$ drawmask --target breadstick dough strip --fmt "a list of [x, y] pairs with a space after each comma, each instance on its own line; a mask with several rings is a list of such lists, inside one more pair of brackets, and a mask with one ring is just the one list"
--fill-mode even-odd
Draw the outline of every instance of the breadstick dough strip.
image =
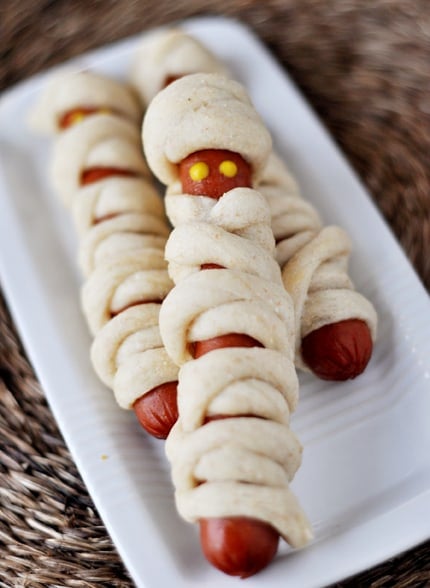
[[265, 197], [255, 190], [247, 188], [235, 188], [223, 194], [222, 198], [218, 199], [186, 194], [178, 191], [178, 182], [168, 189], [165, 199], [166, 212], [174, 227], [178, 228], [184, 224], [189, 225], [195, 222], [205, 223], [219, 227], [230, 233], [251, 241], [265, 250], [273, 257], [275, 245], [273, 233], [270, 227], [270, 217]]
[[28, 119], [29, 125], [37, 132], [47, 134], [56, 134], [62, 132], [59, 123], [63, 115], [79, 107], [87, 107], [115, 112], [120, 116], [131, 121], [136, 125], [140, 124], [142, 113], [141, 107], [131, 88], [112, 79], [98, 75], [92, 72], [73, 72], [69, 70], [65, 70], [51, 77], [44, 88]]
[[[293, 312], [282, 286], [253, 275], [226, 269], [207, 270], [192, 274], [175, 286], [164, 301], [160, 313], [160, 327], [161, 335], [167, 351], [177, 365], [182, 365], [192, 358], [188, 346], [189, 341], [188, 337], [195, 321], [204, 313], [220, 306], [238, 301], [258, 302], [263, 306], [267, 305], [283, 324], [285, 329], [284, 333], [291, 341], [294, 333]], [[242, 325], [245, 330], [241, 332], [254, 338], [266, 340], [272, 339], [270, 331], [256, 338], [253, 323], [254, 318], [256, 322], [256, 329], [261, 330], [264, 325], [264, 321], [259, 322], [257, 317], [250, 317], [246, 325]], [[214, 336], [221, 334], [221, 329], [214, 321]], [[200, 292], [205, 292], [204, 298]], [[292, 347], [290, 350], [292, 360]]]
[[262, 170], [271, 145], [271, 138], [254, 108], [243, 86], [218, 74], [195, 74], [182, 78], [155, 96], [145, 117], [143, 127], [143, 142], [148, 163], [153, 172], [163, 184], [170, 185], [179, 178], [177, 164], [192, 153], [205, 149], [224, 149], [239, 153], [252, 167], [255, 180]]
[[[211, 409], [211, 403], [226, 387], [244, 380], [256, 380], [265, 382], [274, 388], [285, 400], [290, 412], [295, 412], [298, 400], [298, 383], [295, 371], [292, 363], [284, 353], [266, 348], [226, 348], [212, 351], [196, 360], [192, 360], [181, 367], [178, 394], [178, 407], [184, 432], [190, 432], [202, 426], [205, 415], [209, 412], [214, 413]], [[226, 406], [226, 415], [237, 415], [239, 408], [233, 401], [231, 406]], [[228, 364], [229, 369], [225, 370]]]
[[[164, 220], [149, 214], [129, 213], [116, 216], [92, 227], [81, 241], [79, 252], [79, 264], [85, 276], [89, 276], [98, 264], [97, 260], [103, 258], [103, 249], [108, 249], [109, 241], [113, 241], [115, 246], [106, 251], [104, 258], [112, 263], [115, 254], [121, 258], [125, 251], [152, 245], [156, 248], [163, 250], [169, 231]], [[132, 247], [135, 241], [138, 247]], [[119, 242], [121, 237], [124, 243]]]
[[176, 492], [175, 498], [178, 511], [184, 519], [193, 522], [203, 519], [245, 516], [253, 519], [265, 521], [278, 531], [285, 541], [294, 548], [300, 548], [306, 546], [313, 537], [307, 518], [295, 496], [287, 486], [279, 487], [252, 484], [245, 484], [228, 481], [224, 482], [213, 482], [200, 485], [187, 492]]
[[126, 307], [137, 302], [163, 300], [172, 287], [172, 283], [167, 274], [162, 252], [155, 250], [147, 250], [146, 256], [138, 258], [133, 254], [120, 265], [116, 264], [112, 265], [106, 263], [97, 267], [84, 284], [82, 290], [82, 307], [91, 331], [94, 336], [112, 317]]
[[110, 114], [97, 114], [87, 118], [77, 125], [73, 126], [58, 137], [55, 143], [51, 167], [51, 174], [54, 187], [62, 198], [65, 204], [69, 206], [76, 192], [81, 186], [81, 177], [84, 170], [95, 167], [114, 168], [119, 167], [136, 175], [147, 176], [149, 172], [146, 164], [142, 156], [139, 132], [135, 125], [126, 120]]
[[112, 176], [97, 182], [81, 187], [76, 193], [72, 201], [72, 212], [77, 232], [81, 238], [90, 230], [93, 225], [108, 217], [118, 216], [127, 213], [149, 214], [165, 221], [163, 204], [156, 189], [148, 179], [139, 177], [118, 177]]
[[158, 92], [163, 89], [169, 79], [199, 72], [212, 73], [217, 73], [227, 76], [228, 70], [210, 51], [196, 39], [180, 29], [173, 28], [157, 30], [149, 34], [145, 33], [145, 37], [140, 43], [132, 63], [130, 74], [130, 80], [136, 89], [143, 104], [147, 105]]

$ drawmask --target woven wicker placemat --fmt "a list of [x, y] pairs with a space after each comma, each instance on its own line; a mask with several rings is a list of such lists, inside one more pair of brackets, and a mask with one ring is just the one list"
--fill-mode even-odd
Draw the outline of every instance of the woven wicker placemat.
[[[218, 1], [216, 13], [238, 17], [253, 28], [288, 69], [340, 145], [394, 231], [425, 285], [430, 288], [430, 175], [427, 157], [430, 151], [429, 87], [430, 39], [430, 3], [426, 0], [363, 2], [359, 0], [289, 0], [269, 1], [237, 0], [232, 2]], [[128, 587], [132, 584], [111, 543], [64, 444], [4, 304], [0, 298], [0, 562], [0, 587]], [[0, 7], [0, 89], [39, 70], [90, 49], [165, 22], [204, 13], [207, 3], [198, 1], [94, 1], [2, 0]], [[407, 587], [430, 586], [430, 542], [338, 586]]]

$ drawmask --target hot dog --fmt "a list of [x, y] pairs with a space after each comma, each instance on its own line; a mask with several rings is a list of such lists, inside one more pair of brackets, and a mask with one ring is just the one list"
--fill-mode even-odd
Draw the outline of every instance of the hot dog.
[[[150, 390], [138, 398], [133, 404], [133, 409], [138, 420], [142, 427], [151, 435], [164, 440], [177, 419], [177, 408], [176, 397], [177, 381], [165, 383]], [[136, 176], [133, 172], [119, 168], [108, 167], [106, 168], [93, 168], [85, 169], [81, 175], [81, 185], [83, 186], [97, 182], [110, 177]], [[59, 126], [64, 129], [80, 122], [86, 117], [99, 113], [101, 109], [93, 108], [80, 108], [64, 113]], [[155, 302], [152, 300], [138, 300], [110, 315], [116, 316], [131, 306]], [[110, 219], [112, 215], [103, 219], [96, 219], [97, 224]]]
[[[263, 197], [251, 188], [268, 148], [268, 137], [238, 84], [217, 76], [196, 76], [180, 79], [168, 85], [150, 104], [144, 123], [143, 140], [149, 165], [160, 180], [171, 185], [178, 179], [179, 189], [166, 197], [167, 212], [175, 228], [166, 244], [166, 257], [175, 286], [163, 302], [160, 314], [160, 329], [167, 353], [181, 367], [178, 390], [178, 421], [167, 438], [166, 452], [173, 465], [178, 510], [187, 520], [199, 521], [203, 552], [211, 563], [228, 574], [245, 577], [260, 571], [276, 554], [280, 534], [296, 546], [303, 545], [310, 537], [309, 525], [294, 501], [298, 534], [293, 539], [280, 523], [263, 513], [265, 508], [257, 496], [268, 491], [268, 481], [254, 484], [260, 466], [246, 466], [248, 451], [240, 443], [250, 444], [249, 455], [265, 455], [263, 445], [273, 434], [261, 436], [256, 431], [274, 427], [278, 434], [286, 434], [287, 406], [294, 409], [297, 380], [287, 347], [291, 344], [292, 308], [281, 281], [279, 267], [272, 257], [274, 246], [267, 206]], [[282, 418], [272, 404], [279, 389], [283, 387], [290, 403], [279, 407]], [[252, 388], [259, 385], [255, 374], [261, 371], [258, 380], [262, 384], [279, 372], [279, 380], [253, 396]], [[281, 493], [288, 492], [278, 504], [281, 512], [292, 496], [280, 482]], [[290, 457], [298, 451], [292, 436], [278, 448], [291, 444]], [[291, 477], [295, 468], [286, 456], [278, 459], [293, 469], [287, 477]], [[218, 436], [225, 440], [225, 449], [216, 445]], [[200, 149], [185, 150], [187, 141]], [[189, 119], [191, 127], [182, 129], [181, 124]], [[237, 492], [243, 496], [230, 504]], [[240, 468], [231, 468], [236, 459]], [[275, 426], [277, 417], [284, 423]], [[219, 501], [230, 503], [221, 508]], [[225, 460], [217, 455], [225, 451]], [[199, 247], [189, 245], [195, 240]]]
[[[33, 125], [39, 130], [61, 134], [54, 148], [53, 174], [55, 183], [67, 204], [71, 204], [81, 238], [80, 249], [81, 266], [88, 279], [83, 288], [84, 311], [95, 337], [92, 349], [94, 367], [103, 382], [113, 389], [121, 406], [134, 409], [139, 422], [152, 434], [165, 438], [176, 418], [176, 371], [166, 357], [157, 333], [158, 309], [170, 286], [162, 255], [168, 231], [161, 202], [155, 190], [146, 178], [148, 171], [142, 155], [138, 125], [141, 121], [141, 109], [134, 94], [124, 85], [91, 73], [80, 73], [52, 78], [33, 111]], [[158, 421], [154, 406], [145, 420], [143, 395], [138, 393], [139, 386], [151, 399], [160, 389], [166, 392], [166, 405], [158, 403]], [[138, 366], [153, 358], [156, 371], [166, 371], [152, 378], [142, 376]], [[134, 382], [127, 381], [127, 372], [135, 373]], [[146, 285], [142, 277], [147, 274], [153, 285]], [[146, 257], [153, 259], [153, 266], [145, 261]], [[137, 286], [133, 284], [132, 276], [136, 276]], [[126, 389], [136, 385], [132, 393]]]
[[[212, 565], [229, 575], [245, 578], [255, 574], [267, 566], [276, 554], [279, 541], [279, 533], [271, 526], [258, 520], [244, 517], [226, 517], [220, 518], [199, 519], [200, 541], [204, 555]], [[197, 358], [216, 349], [231, 347], [262, 347], [261, 343], [248, 336], [239, 334], [230, 334], [194, 343], [193, 357]], [[217, 419], [230, 417], [223, 415], [218, 415], [206, 418], [205, 423]]]
[[133, 409], [139, 422], [146, 431], [155, 437], [161, 439], [166, 439], [171, 429], [176, 422], [178, 417], [177, 398], [177, 387], [178, 381], [163, 384], [151, 390], [136, 400], [133, 405]]
[[341, 381], [354, 378], [363, 372], [369, 361], [372, 353], [373, 345], [370, 329], [364, 321], [355, 319], [350, 319], [326, 325], [313, 331], [302, 340], [301, 351], [304, 360], [308, 367], [319, 377], [326, 380]]
[[272, 225], [276, 239], [277, 259], [281, 266], [284, 285], [293, 298], [296, 317], [296, 366], [311, 371], [322, 379], [340, 381], [354, 378], [363, 372], [371, 356], [375, 337], [377, 318], [372, 304], [355, 290], [347, 272], [347, 263], [351, 248], [349, 237], [343, 230], [336, 226], [323, 227], [315, 209], [301, 197], [298, 187], [281, 160], [272, 153], [258, 187], [266, 197], [272, 212]]
[[203, 552], [208, 561], [218, 569], [229, 575], [238, 576], [244, 579], [257, 573], [268, 565], [277, 553], [279, 538], [279, 534], [269, 525], [258, 520], [243, 517], [227, 518], [203, 519], [200, 522], [200, 540]]

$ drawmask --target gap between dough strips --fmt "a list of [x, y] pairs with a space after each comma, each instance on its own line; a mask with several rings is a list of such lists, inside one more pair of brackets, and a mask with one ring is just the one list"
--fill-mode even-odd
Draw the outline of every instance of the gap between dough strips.
[[[89, 72], [73, 73], [69, 72], [50, 79], [31, 115], [30, 124], [40, 132], [56, 135], [51, 170], [54, 187], [73, 216], [80, 240], [79, 263], [85, 279], [82, 291], [82, 305], [87, 322], [94, 339], [91, 350], [91, 359], [98, 377], [114, 392], [118, 404], [125, 409], [134, 408], [140, 422], [153, 436], [166, 437], [162, 419], [169, 420], [171, 426], [176, 419], [176, 400], [177, 368], [166, 354], [160, 337], [158, 322], [160, 303], [172, 287], [164, 258], [164, 248], [169, 229], [161, 200], [149, 177], [149, 172], [143, 157], [140, 137], [141, 109], [131, 88], [110, 79]], [[145, 404], [150, 392], [161, 387], [175, 400], [169, 413], [148, 415]]]
[[[315, 375], [328, 380], [344, 380], [355, 377], [362, 373], [369, 362], [376, 337], [377, 317], [374, 307], [365, 297], [356, 291], [348, 274], [348, 261], [351, 251], [350, 239], [344, 230], [336, 226], [323, 227], [318, 214], [312, 205], [302, 198], [296, 183], [279, 157], [272, 153], [262, 174], [258, 187], [268, 201], [272, 217], [272, 227], [276, 240], [276, 258], [281, 266], [284, 286], [292, 297], [296, 316], [295, 363], [300, 370], [313, 371]], [[180, 29], [161, 29], [145, 37], [138, 47], [130, 73], [130, 79], [137, 91], [143, 104], [147, 104], [165, 85], [182, 76], [192, 73], [221, 73], [228, 75], [227, 68], [200, 42]]]
[[[179, 416], [166, 441], [166, 453], [171, 464], [177, 508], [185, 520], [200, 523], [202, 549], [209, 561], [224, 572], [244, 577], [254, 574], [268, 564], [276, 552], [278, 534], [294, 547], [303, 547], [312, 537], [309, 523], [289, 485], [301, 461], [301, 446], [289, 426], [289, 418], [298, 401], [298, 383], [294, 365], [294, 314], [292, 302], [282, 284], [280, 269], [274, 258], [275, 243], [270, 224], [270, 212], [265, 198], [251, 187], [264, 167], [271, 148], [270, 137], [241, 85], [218, 74], [194, 74], [175, 81], [158, 94], [149, 105], [143, 124], [143, 142], [149, 166], [160, 181], [167, 185], [166, 208], [174, 229], [166, 244], [166, 257], [175, 286], [163, 302], [160, 314], [160, 331], [167, 353], [180, 368], [178, 391]], [[268, 527], [275, 532], [263, 548], [261, 539]]]

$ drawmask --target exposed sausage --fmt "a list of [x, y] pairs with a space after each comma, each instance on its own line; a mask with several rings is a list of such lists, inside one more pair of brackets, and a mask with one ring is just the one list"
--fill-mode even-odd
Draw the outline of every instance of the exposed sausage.
[[123, 307], [116, 311], [111, 311], [110, 314], [111, 318], [112, 318], [129, 308], [143, 304], [147, 304], [152, 303], [161, 304], [163, 300], [149, 299], [147, 300], [137, 300]]
[[68, 111], [62, 115], [58, 122], [58, 127], [63, 130], [68, 128], [81, 121], [89, 115], [99, 113], [109, 113], [113, 112], [110, 108], [92, 107], [88, 107], [82, 106]]
[[200, 267], [201, 270], [210, 269], [225, 269], [224, 266], [219, 265], [214, 263], [204, 263], [206, 264], [202, 264]]
[[[133, 409], [140, 424], [147, 432], [157, 438], [166, 439], [172, 427], [175, 423], [178, 417], [177, 400], [177, 387], [178, 381], [164, 383], [149, 391], [136, 400], [133, 405]], [[146, 303], [160, 303], [163, 301], [157, 300], [146, 300], [144, 301], [136, 301], [115, 312], [111, 312], [111, 316], [114, 317], [130, 307]]]
[[107, 220], [114, 218], [120, 214], [118, 213], [110, 213], [96, 218], [93, 220], [93, 224], [95, 225]]
[[132, 171], [124, 169], [111, 167], [95, 167], [87, 169], [82, 172], [80, 181], [81, 185], [87, 185], [101, 180], [111, 176], [120, 176], [135, 177], [136, 173]]
[[263, 345], [258, 341], [248, 335], [232, 333], [197, 342], [192, 344], [192, 355], [196, 359], [209, 352], [216, 349], [231, 347], [262, 347]]
[[[201, 544], [204, 555], [212, 565], [229, 575], [245, 578], [255, 574], [267, 566], [276, 554], [279, 541], [279, 534], [271, 525], [258, 520], [245, 517], [227, 517], [199, 519]], [[216, 349], [228, 347], [263, 347], [260, 342], [247, 335], [241, 334], [229, 334], [193, 343], [193, 357], [197, 358]], [[224, 415], [206, 416], [205, 422], [231, 417]]]
[[[138, 419], [143, 428], [149, 433], [155, 437], [163, 439], [167, 438], [171, 428], [178, 418], [177, 399], [177, 382], [171, 382], [161, 385], [148, 392], [134, 402], [133, 408]], [[249, 347], [262, 346], [259, 342], [248, 336], [233, 334], [214, 338], [204, 341], [198, 342], [193, 345], [194, 357], [196, 358], [213, 349], [224, 347]]]
[[204, 195], [213, 198], [218, 199], [226, 192], [237, 187], [252, 187], [252, 181], [251, 166], [238, 154], [225, 150], [219, 150], [209, 149], [199, 151], [191, 154], [179, 163], [179, 174], [184, 192], [193, 195]]
[[169, 75], [165, 78], [163, 86], [164, 89], [166, 87], [175, 81], [184, 76], [180, 74], [177, 75]]
[[146, 431], [155, 437], [161, 439], [166, 439], [170, 430], [177, 420], [178, 416], [177, 399], [177, 387], [178, 381], [163, 384], [153, 389], [134, 402], [133, 408], [139, 422]]
[[341, 381], [354, 378], [363, 372], [369, 362], [373, 346], [370, 330], [364, 321], [356, 319], [349, 319], [324, 326], [310, 333], [303, 339], [301, 348], [303, 360], [316, 375], [324, 380]]
[[[99, 113], [111, 113], [115, 112], [111, 108], [95, 107], [89, 107], [81, 106], [68, 111], [62, 115], [58, 122], [58, 126], [62, 131], [81, 121], [89, 115]], [[125, 169], [110, 167], [96, 167], [83, 170], [81, 177], [80, 185], [85, 185], [93, 183], [110, 176], [136, 176], [135, 172]]]
[[276, 554], [279, 541], [279, 534], [271, 525], [258, 520], [245, 517], [230, 517], [226, 518], [200, 519], [200, 539], [203, 552], [210, 563], [225, 573], [234, 576], [245, 578], [255, 574], [267, 566]]
[[[227, 574], [244, 578], [251, 576], [267, 566], [276, 554], [280, 535], [271, 525], [258, 520], [245, 517], [227, 517], [200, 519], [200, 539], [203, 552], [210, 563]], [[191, 154], [179, 164], [179, 173], [183, 191], [192, 195], [203, 195], [218, 199], [226, 192], [236, 187], [252, 187], [251, 166], [239, 155], [226, 150], [214, 150], [208, 149]], [[263, 347], [261, 343], [248, 335], [231, 333], [202, 341], [197, 341], [190, 346], [190, 351], [195, 359], [213, 350], [228, 347]], [[230, 417], [227, 415], [215, 415], [205, 417], [205, 422]], [[202, 265], [200, 269], [218, 269], [222, 267], [217, 264], [207, 263]]]

